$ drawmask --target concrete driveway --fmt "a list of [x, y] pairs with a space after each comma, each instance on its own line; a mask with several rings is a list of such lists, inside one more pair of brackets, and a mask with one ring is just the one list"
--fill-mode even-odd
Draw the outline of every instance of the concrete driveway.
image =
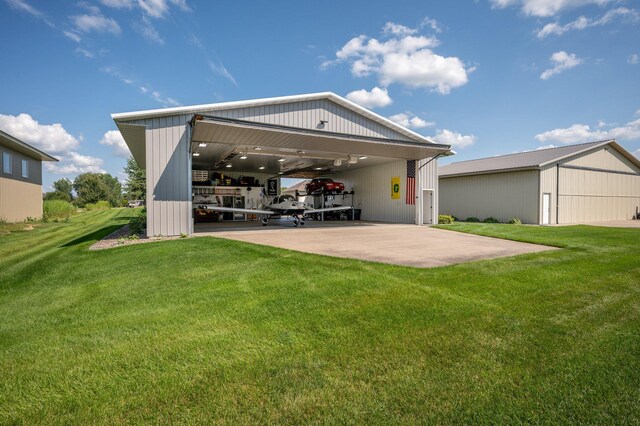
[[373, 223], [367, 222], [342, 222], [329, 224], [315, 223], [296, 228], [290, 226], [271, 226], [264, 228], [255, 223], [235, 224], [231, 227], [214, 224], [196, 226], [196, 235], [205, 235], [317, 254], [416, 267], [435, 267], [484, 259], [488, 259], [556, 249], [555, 248], [473, 235], [427, 227], [419, 227], [414, 225]]

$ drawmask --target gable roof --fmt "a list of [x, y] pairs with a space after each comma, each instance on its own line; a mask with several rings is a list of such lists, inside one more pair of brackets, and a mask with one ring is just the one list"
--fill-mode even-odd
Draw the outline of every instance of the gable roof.
[[439, 167], [439, 177], [479, 174], [483, 174], [495, 172], [534, 169], [538, 169], [543, 166], [557, 162], [569, 157], [593, 150], [606, 145], [610, 145], [638, 167], [640, 167], [640, 161], [634, 156], [622, 147], [614, 140], [604, 140], [586, 143], [577, 144], [554, 148], [543, 149], [465, 161], [458, 162], [445, 165]]
[[58, 160], [55, 158], [24, 142], [5, 132], [0, 129], [0, 145], [5, 146], [23, 154], [29, 157], [42, 161], [53, 161], [57, 162]]
[[329, 100], [345, 108], [355, 112], [373, 121], [383, 125], [405, 136], [414, 141], [435, 144], [435, 142], [392, 121], [359, 105], [331, 92], [316, 93], [257, 99], [198, 105], [177, 107], [131, 112], [110, 114], [112, 118], [116, 123], [120, 122], [152, 118], [181, 114], [192, 114], [201, 113], [207, 110], [217, 110], [242, 108], [298, 102], [325, 99]]

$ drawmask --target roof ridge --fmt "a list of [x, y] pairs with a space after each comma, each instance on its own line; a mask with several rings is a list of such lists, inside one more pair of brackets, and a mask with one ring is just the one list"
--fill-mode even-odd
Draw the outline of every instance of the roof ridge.
[[465, 160], [450, 163], [441, 167], [444, 167], [455, 164], [467, 163], [470, 162], [496, 158], [527, 154], [532, 153], [539, 153], [539, 152], [555, 150], [565, 148], [580, 146], [602, 144], [600, 143], [615, 141], [614, 139], [603, 139], [601, 140], [571, 144], [549, 148], [538, 149], [513, 153], [496, 155], [495, 156], [485, 157], [475, 159]]

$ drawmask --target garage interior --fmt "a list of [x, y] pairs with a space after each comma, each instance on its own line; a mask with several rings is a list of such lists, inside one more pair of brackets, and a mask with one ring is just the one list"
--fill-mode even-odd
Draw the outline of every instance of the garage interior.
[[[337, 221], [359, 221], [362, 216], [362, 196], [353, 176], [354, 172], [386, 164], [406, 165], [407, 159], [431, 157], [443, 151], [441, 146], [434, 147], [421, 143], [341, 134], [323, 131], [327, 121], [319, 119], [316, 130], [305, 129], [211, 116], [195, 115], [191, 122], [191, 178], [194, 232], [235, 229], [254, 229], [260, 219], [260, 215], [235, 212], [221, 212], [210, 209], [215, 206], [242, 209], [262, 209], [282, 192], [282, 178], [303, 179], [328, 178], [344, 184], [344, 190], [315, 191], [309, 195], [303, 189], [291, 195], [310, 209], [316, 209], [345, 206], [352, 207], [352, 210], [312, 214], [308, 223], [328, 225]], [[289, 224], [291, 218], [283, 217], [279, 221], [271, 220], [269, 224]], [[389, 192], [388, 184], [378, 190]]]

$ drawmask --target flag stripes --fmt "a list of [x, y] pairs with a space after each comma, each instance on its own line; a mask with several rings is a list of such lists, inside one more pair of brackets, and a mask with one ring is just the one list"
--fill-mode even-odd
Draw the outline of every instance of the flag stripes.
[[408, 160], [407, 163], [406, 194], [406, 205], [415, 205], [416, 190], [415, 186], [416, 170], [416, 160]]

